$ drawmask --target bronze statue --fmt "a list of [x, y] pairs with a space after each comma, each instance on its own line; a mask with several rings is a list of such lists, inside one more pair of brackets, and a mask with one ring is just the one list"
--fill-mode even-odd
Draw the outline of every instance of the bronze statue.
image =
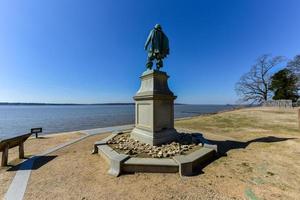
[[148, 57], [147, 61], [146, 66], [148, 69], [152, 69], [153, 64], [153, 60], [157, 59], [156, 60], [156, 66], [158, 70], [162, 67], [163, 67], [163, 60], [169, 53], [169, 42], [167, 36], [163, 33], [162, 28], [159, 24], [156, 24], [154, 28], [150, 33], [145, 44], [145, 50], [148, 50]]

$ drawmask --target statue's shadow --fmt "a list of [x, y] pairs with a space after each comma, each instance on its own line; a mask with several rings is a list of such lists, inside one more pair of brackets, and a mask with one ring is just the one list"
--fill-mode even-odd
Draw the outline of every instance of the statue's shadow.
[[288, 138], [281, 137], [269, 136], [256, 138], [245, 142], [238, 141], [232, 140], [215, 140], [207, 139], [203, 137], [203, 134], [199, 133], [192, 133], [193, 137], [195, 137], [202, 143], [212, 145], [216, 145], [217, 147], [217, 152], [216, 156], [212, 159], [204, 163], [197, 170], [198, 173], [194, 175], [204, 174], [203, 169], [203, 168], [222, 157], [227, 156], [227, 152], [234, 149], [243, 149], [247, 148], [247, 146], [253, 143], [272, 143], [283, 142], [283, 141], [296, 139], [298, 138], [292, 138], [286, 137]]

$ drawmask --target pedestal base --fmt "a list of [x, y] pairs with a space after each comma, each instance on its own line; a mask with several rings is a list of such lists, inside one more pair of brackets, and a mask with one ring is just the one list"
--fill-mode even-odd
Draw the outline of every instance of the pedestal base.
[[176, 140], [178, 136], [176, 129], [165, 129], [161, 131], [157, 132], [153, 132], [139, 128], [135, 127], [132, 131], [131, 133], [131, 137], [141, 142], [156, 146], [158, 146], [164, 144], [170, 143]]
[[154, 70], [147, 70], [142, 74], [141, 79], [141, 86], [140, 88], [134, 97], [135, 103], [135, 127], [131, 133], [131, 137], [141, 142], [157, 146], [165, 143], [169, 143], [177, 139], [177, 132], [174, 128], [174, 101], [176, 98], [171, 90], [169, 89], [167, 81], [169, 77], [165, 72]]

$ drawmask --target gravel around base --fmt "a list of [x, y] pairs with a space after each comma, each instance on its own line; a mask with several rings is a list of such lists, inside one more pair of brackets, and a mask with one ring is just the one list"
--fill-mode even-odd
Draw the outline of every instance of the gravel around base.
[[201, 140], [197, 137], [191, 134], [186, 134], [182, 133], [178, 134], [178, 140], [169, 144], [158, 146], [154, 146], [144, 143], [138, 141], [130, 137], [130, 133], [125, 133], [116, 136], [108, 141], [107, 144], [116, 151], [123, 154], [130, 155], [131, 157], [154, 158], [164, 158], [171, 157], [179, 155], [185, 155], [197, 150], [202, 147]]

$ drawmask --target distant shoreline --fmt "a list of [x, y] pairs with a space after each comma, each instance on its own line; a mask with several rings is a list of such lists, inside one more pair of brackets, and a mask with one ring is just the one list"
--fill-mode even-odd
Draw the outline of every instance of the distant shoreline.
[[[32, 106], [47, 106], [51, 105], [56, 106], [74, 106], [91, 105], [135, 105], [135, 103], [104, 103], [86, 104], [68, 103], [18, 103], [20, 102], [14, 103], [4, 102], [0, 102], [0, 106], [5, 105], [21, 106], [25, 105]], [[222, 106], [226, 105], [227, 106], [237, 106], [239, 105], [231, 104], [192, 104], [178, 103], [173, 104], [176, 105], [211, 105], [218, 106], [218, 105]]]
[[36, 105], [40, 106], [49, 105], [63, 106], [70, 105], [80, 105], [78, 106], [83, 105], [134, 105], [134, 103], [103, 103], [89, 104], [85, 104], [69, 103], [12, 103], [4, 102], [0, 102], [0, 106], [3, 105]]

